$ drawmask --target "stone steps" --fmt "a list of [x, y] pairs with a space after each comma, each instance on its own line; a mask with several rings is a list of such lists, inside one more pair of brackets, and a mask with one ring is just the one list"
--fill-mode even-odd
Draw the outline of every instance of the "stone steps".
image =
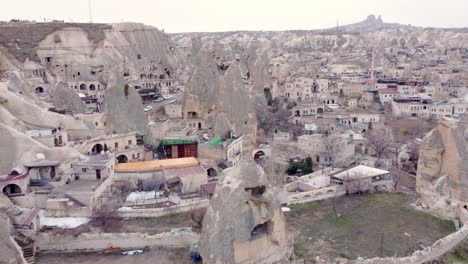
[[34, 264], [35, 262], [34, 256], [35, 257], [34, 243], [31, 243], [31, 244], [21, 247], [22, 248], [23, 256], [26, 261], [27, 264]]

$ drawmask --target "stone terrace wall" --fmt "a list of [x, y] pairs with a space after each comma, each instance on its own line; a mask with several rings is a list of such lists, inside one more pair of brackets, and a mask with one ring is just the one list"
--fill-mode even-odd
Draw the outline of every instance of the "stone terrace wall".
[[366, 260], [357, 260], [352, 263], [359, 264], [419, 264], [433, 260], [441, 256], [455, 247], [468, 236], [468, 228], [466, 225], [458, 231], [448, 236], [437, 241], [431, 246], [419, 251], [414, 252], [411, 256], [402, 258], [378, 258]]
[[127, 218], [138, 218], [159, 217], [172, 214], [189, 212], [193, 210], [203, 208], [207, 208], [209, 204], [210, 200], [206, 199], [202, 200], [196, 202], [161, 208], [147, 208], [143, 209], [125, 208], [121, 208], [118, 212], [120, 217]]
[[295, 204], [299, 204], [322, 200], [343, 195], [347, 194], [346, 193], [346, 187], [341, 185], [337, 185], [335, 186], [327, 187], [314, 190], [311, 191], [288, 195], [288, 205]]
[[101, 251], [109, 247], [119, 247], [123, 249], [128, 249], [143, 248], [147, 246], [152, 247], [173, 245], [175, 247], [186, 247], [199, 240], [199, 234], [188, 230], [178, 230], [178, 231], [163, 233], [154, 235], [150, 235], [138, 233], [83, 233], [77, 236], [63, 235], [55, 235], [48, 233], [40, 233], [36, 238], [36, 243], [39, 251], [48, 252], [92, 252]]

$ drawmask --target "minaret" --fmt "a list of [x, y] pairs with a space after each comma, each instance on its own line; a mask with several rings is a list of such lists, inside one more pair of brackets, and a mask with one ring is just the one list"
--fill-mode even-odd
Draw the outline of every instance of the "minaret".
[[375, 77], [374, 73], [375, 67], [375, 47], [373, 47], [372, 51], [371, 68], [371, 81], [373, 85], [375, 82]]

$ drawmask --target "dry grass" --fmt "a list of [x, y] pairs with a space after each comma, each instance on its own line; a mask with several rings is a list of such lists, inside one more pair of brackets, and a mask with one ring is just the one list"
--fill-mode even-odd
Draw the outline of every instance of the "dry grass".
[[[311, 259], [318, 255], [331, 258], [340, 257], [354, 259], [360, 256], [364, 257], [385, 256], [406, 256], [419, 249], [421, 245], [429, 245], [441, 238], [455, 231], [451, 221], [443, 220], [412, 208], [409, 204], [414, 201], [414, 197], [398, 194], [388, 193], [384, 194], [377, 194], [345, 196], [336, 199], [335, 203], [339, 217], [335, 216], [332, 206], [332, 200], [326, 200], [291, 207], [291, 211], [287, 216], [289, 225], [295, 235], [295, 253], [300, 257]], [[381, 247], [382, 233], [383, 235], [383, 247]]]

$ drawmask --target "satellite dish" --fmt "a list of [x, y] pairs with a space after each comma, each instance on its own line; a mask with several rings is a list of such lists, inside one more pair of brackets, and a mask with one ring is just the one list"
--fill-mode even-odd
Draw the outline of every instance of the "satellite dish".
[[38, 153], [37, 155], [36, 153], [36, 158], [40, 160], [45, 159], [45, 155], [42, 153]]

